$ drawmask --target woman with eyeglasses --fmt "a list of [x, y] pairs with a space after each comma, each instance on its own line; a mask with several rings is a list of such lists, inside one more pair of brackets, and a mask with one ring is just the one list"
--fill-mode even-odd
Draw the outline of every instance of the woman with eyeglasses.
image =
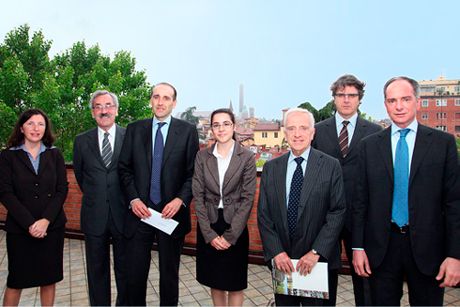
[[210, 287], [214, 306], [242, 306], [244, 298], [243, 290], [247, 288], [247, 280], [249, 237], [247, 227], [247, 221], [252, 208], [256, 185], [256, 169], [254, 155], [251, 151], [244, 149], [235, 139], [235, 118], [230, 109], [217, 109], [211, 115], [211, 121], [212, 133], [216, 142], [212, 147], [203, 150], [198, 153], [195, 162], [195, 170], [192, 186], [198, 223], [197, 228], [197, 281], [206, 286]]
[[6, 237], [8, 261], [8, 268], [7, 287], [4, 294], [3, 306], [18, 306], [23, 288], [40, 287], [41, 306], [50, 306], [54, 304], [55, 290], [55, 284], [63, 279], [63, 262], [64, 228], [66, 221], [63, 205], [68, 191], [68, 185], [65, 166], [63, 157], [59, 150], [52, 146], [54, 141], [49, 120], [45, 113], [38, 109], [30, 109], [21, 114], [8, 141], [7, 148], [0, 153], [0, 202], [7, 208], [6, 228]]

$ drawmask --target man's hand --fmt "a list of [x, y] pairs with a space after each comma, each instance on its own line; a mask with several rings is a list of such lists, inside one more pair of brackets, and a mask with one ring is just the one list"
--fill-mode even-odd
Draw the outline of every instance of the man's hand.
[[364, 277], [368, 277], [372, 274], [366, 252], [363, 250], [354, 250], [353, 253], [353, 264], [355, 271], [359, 276]]
[[300, 275], [304, 275], [304, 276], [310, 273], [318, 261], [320, 257], [320, 256], [316, 254], [311, 251], [309, 251], [309, 252], [300, 258], [297, 264], [296, 269], [300, 274]]
[[50, 222], [47, 219], [43, 218], [39, 220], [38, 220], [32, 224], [29, 228], [29, 232], [31, 235], [32, 236], [36, 238], [44, 238], [47, 234], [47, 229], [49, 225]]
[[183, 201], [179, 198], [176, 197], [163, 208], [162, 213], [162, 217], [168, 219], [172, 218], [180, 209], [183, 203]]
[[274, 257], [274, 260], [276, 268], [286, 274], [290, 275], [291, 273], [295, 271], [294, 267], [290, 258], [287, 254], [286, 252], [282, 252]]
[[447, 257], [442, 263], [438, 274], [435, 278], [439, 281], [443, 279], [444, 279], [442, 283], [441, 282], [440, 287], [453, 287], [460, 283], [460, 259], [453, 258], [451, 257]]
[[131, 207], [132, 211], [135, 215], [141, 219], [147, 218], [151, 216], [151, 214], [147, 207], [140, 199], [136, 199], [131, 202]]
[[215, 238], [209, 243], [217, 250], [224, 250], [228, 249], [231, 245], [229, 242], [222, 237], [220, 236], [219, 236]]

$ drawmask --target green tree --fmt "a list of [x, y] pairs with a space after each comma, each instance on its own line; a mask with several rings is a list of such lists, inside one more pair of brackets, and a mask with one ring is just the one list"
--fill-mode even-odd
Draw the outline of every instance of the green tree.
[[318, 111], [318, 118], [315, 118], [316, 121], [319, 122], [330, 117], [334, 115], [335, 111], [336, 111], [334, 101], [332, 100], [330, 100], [323, 108]]
[[70, 48], [50, 59], [48, 54], [53, 42], [45, 39], [41, 30], [29, 35], [30, 29], [28, 25], [22, 25], [8, 33], [0, 47], [0, 109], [2, 116], [0, 126], [0, 147], [4, 147], [8, 136], [17, 117], [24, 109], [35, 107], [43, 109], [50, 116], [57, 139], [56, 146], [62, 150], [67, 161], [72, 160], [72, 151], [73, 141], [76, 135], [95, 126], [89, 107], [90, 94], [99, 89], [106, 89], [118, 95], [120, 104], [117, 122], [123, 126], [135, 120], [152, 115], [148, 102], [150, 86], [146, 81], [145, 71], [136, 71], [136, 62], [129, 52], [125, 51], [116, 52], [112, 60], [108, 55], [102, 54], [98, 45], [87, 48], [85, 42], [76, 42]]
[[309, 102], [304, 102], [297, 106], [300, 108], [306, 109], [312, 113], [315, 119], [315, 122], [318, 122], [318, 118], [319, 114], [316, 108]]
[[196, 108], [196, 106], [191, 106], [193, 107], [188, 107], [180, 116], [180, 118], [189, 122], [195, 125], [198, 124], [199, 120], [199, 118], [193, 114], [195, 112]]

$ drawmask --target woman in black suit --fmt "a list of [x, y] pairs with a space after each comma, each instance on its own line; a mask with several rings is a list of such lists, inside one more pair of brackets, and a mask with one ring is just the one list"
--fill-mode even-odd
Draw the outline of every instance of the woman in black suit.
[[243, 291], [247, 286], [248, 253], [249, 241], [247, 226], [247, 222], [253, 203], [256, 185], [256, 167], [253, 153], [243, 148], [234, 140], [235, 120], [233, 113], [228, 109], [218, 109], [211, 114], [211, 125], [216, 144], [210, 148], [202, 150], [197, 154], [195, 162], [195, 170], [192, 186], [198, 222], [197, 233], [197, 280], [202, 284], [211, 288], [211, 295], [215, 306], [242, 306], [244, 297]]
[[7, 287], [5, 291], [3, 306], [18, 306], [22, 289], [40, 286], [41, 305], [51, 306], [54, 302], [55, 292], [55, 283], [63, 279], [63, 260], [64, 228], [66, 221], [63, 206], [68, 189], [64, 160], [59, 150], [52, 146], [54, 139], [51, 130], [49, 119], [43, 111], [36, 109], [30, 109], [21, 114], [9, 139], [7, 148], [0, 153], [0, 201], [8, 211], [6, 222], [7, 239], [8, 269]]

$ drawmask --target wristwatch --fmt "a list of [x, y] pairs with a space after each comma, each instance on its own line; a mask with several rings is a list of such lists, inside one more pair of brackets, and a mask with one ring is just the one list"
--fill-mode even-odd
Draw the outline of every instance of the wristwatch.
[[317, 251], [314, 249], [312, 249], [311, 252], [315, 255], [319, 255]]

